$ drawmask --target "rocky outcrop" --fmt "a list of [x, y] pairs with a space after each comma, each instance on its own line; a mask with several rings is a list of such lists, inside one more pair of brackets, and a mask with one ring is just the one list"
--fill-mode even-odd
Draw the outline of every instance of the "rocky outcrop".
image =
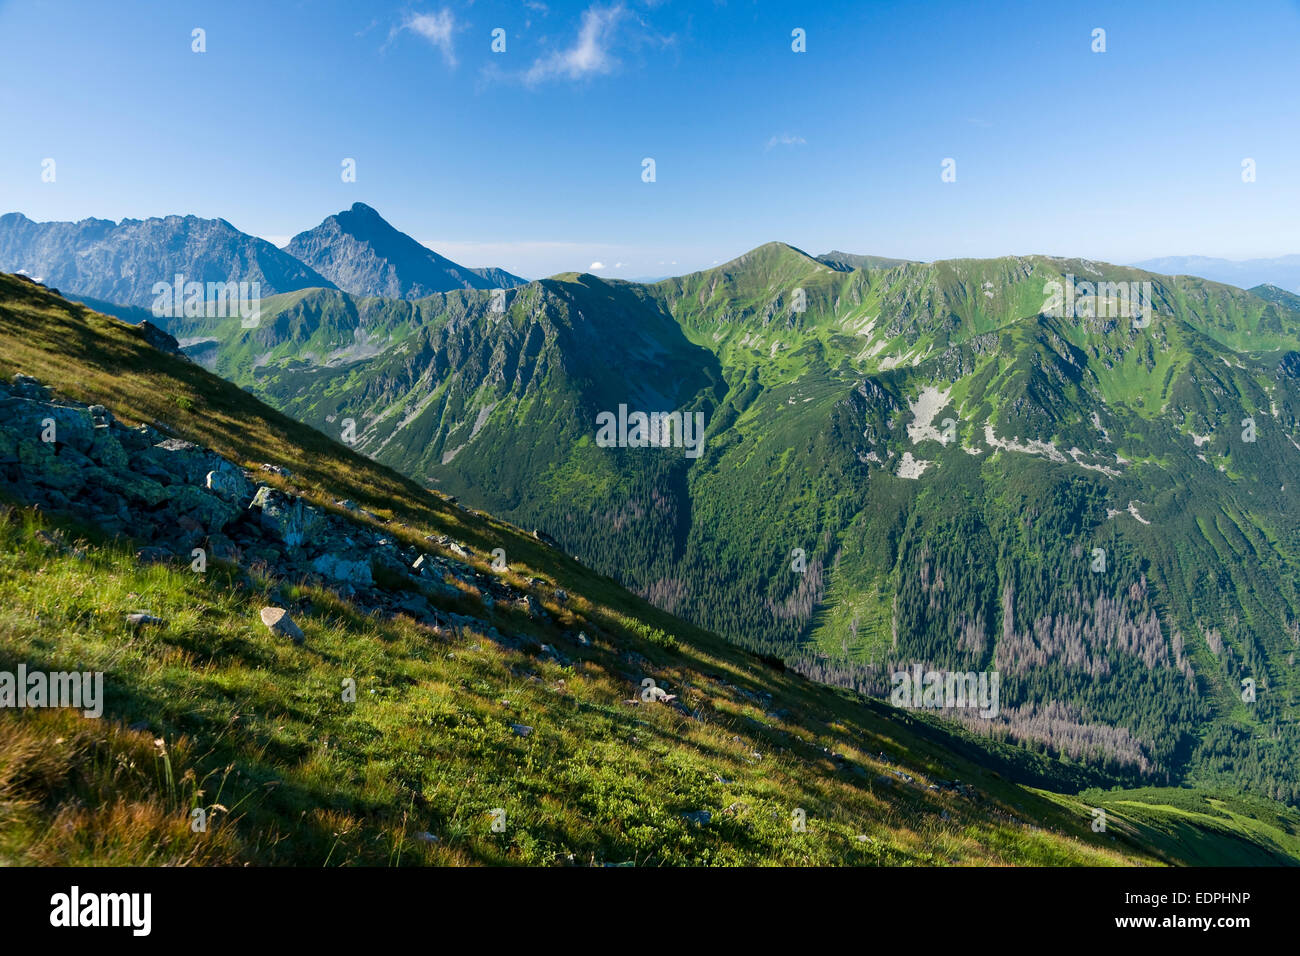
[[158, 350], [186, 360], [191, 361], [181, 348], [177, 339], [163, 329], [148, 320], [141, 321], [138, 327], [145, 341]]
[[[225, 561], [284, 580], [303, 580], [328, 587], [366, 609], [411, 615], [433, 626], [470, 627], [504, 643], [524, 643], [506, 638], [485, 620], [436, 610], [435, 604], [477, 597], [487, 613], [499, 603], [519, 608], [531, 618], [547, 617], [535, 597], [454, 557], [471, 557], [470, 548], [444, 535], [430, 535], [427, 549], [410, 548], [375, 525], [383, 520], [347, 501], [339, 502], [342, 514], [312, 503], [288, 489], [260, 483], [262, 476], [273, 475], [285, 484], [293, 477], [287, 468], [268, 464], [252, 472], [196, 444], [168, 435], [152, 425], [125, 426], [105, 407], [60, 401], [36, 379], [20, 374], [9, 384], [0, 383], [0, 491], [20, 502], [65, 515], [136, 543], [138, 560], [204, 567], [208, 561]], [[267, 625], [300, 642], [293, 626], [266, 620]]]

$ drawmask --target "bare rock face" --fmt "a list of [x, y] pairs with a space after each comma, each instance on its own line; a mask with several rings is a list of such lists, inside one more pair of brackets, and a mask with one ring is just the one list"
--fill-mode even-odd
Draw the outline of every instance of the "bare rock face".
[[260, 612], [261, 621], [273, 632], [288, 637], [296, 644], [302, 644], [305, 639], [305, 635], [284, 609], [273, 607], [263, 607]]
[[18, 212], [0, 215], [0, 272], [24, 271], [42, 277], [44, 284], [109, 303], [151, 310], [158, 297], [152, 287], [160, 280], [171, 283], [178, 272], [187, 280], [258, 283], [262, 296], [305, 288], [334, 287], [326, 278], [267, 241], [241, 232], [224, 220], [175, 215], [143, 220], [123, 219], [120, 223], [92, 218], [77, 222], [34, 222]]
[[462, 289], [510, 288], [524, 284], [524, 280], [499, 269], [470, 269], [442, 257], [392, 226], [374, 209], [362, 203], [355, 203], [351, 208], [326, 218], [319, 226], [295, 235], [284, 251], [328, 279], [344, 291], [360, 295], [407, 299], [419, 299], [434, 293]]

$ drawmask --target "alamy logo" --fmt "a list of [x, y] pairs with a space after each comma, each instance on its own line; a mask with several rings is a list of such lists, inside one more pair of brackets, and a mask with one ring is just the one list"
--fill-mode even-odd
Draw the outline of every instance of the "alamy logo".
[[127, 927], [132, 929], [134, 937], [148, 936], [151, 931], [151, 893], [81, 893], [78, 886], [73, 885], [68, 893], [56, 893], [51, 898], [50, 925], [56, 927]]
[[176, 274], [172, 282], [161, 281], [154, 284], [150, 293], [156, 297], [151, 311], [155, 318], [227, 318], [240, 317], [242, 328], [256, 328], [260, 322], [260, 282], [213, 282], [185, 281], [184, 274]]
[[1131, 318], [1136, 329], [1149, 327], [1153, 311], [1153, 286], [1150, 281], [1116, 282], [1076, 281], [1074, 274], [1066, 274], [1064, 282], [1052, 280], [1045, 283], [1043, 293], [1047, 297], [1040, 312], [1048, 317], [1069, 318]]
[[910, 671], [894, 671], [891, 678], [893, 687], [889, 701], [895, 706], [906, 708], [940, 709], [957, 708], [979, 708], [980, 716], [986, 718], [996, 717], [999, 712], [1000, 672], [974, 672], [926, 671], [918, 664]]
[[645, 447], [684, 447], [686, 458], [698, 458], [704, 448], [704, 412], [654, 412], [649, 414], [639, 411], [628, 412], [627, 404], [619, 404], [617, 413], [603, 410], [596, 417], [596, 445], [601, 448], [618, 447], [638, 448]]
[[19, 664], [16, 672], [0, 671], [0, 708], [65, 708], [80, 709], [86, 718], [99, 718], [103, 711], [103, 672], [56, 672], [28, 671], [26, 664]]

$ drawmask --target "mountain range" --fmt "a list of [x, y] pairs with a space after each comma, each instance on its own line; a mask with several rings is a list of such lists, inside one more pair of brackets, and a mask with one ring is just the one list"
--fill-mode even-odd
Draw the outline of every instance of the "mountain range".
[[189, 281], [240, 281], [260, 284], [263, 295], [311, 287], [335, 288], [329, 280], [265, 240], [241, 232], [223, 219], [209, 220], [186, 215], [142, 220], [124, 219], [118, 224], [108, 220], [88, 219], [77, 222], [34, 222], [18, 212], [0, 216], [0, 271], [25, 274], [72, 294], [122, 306], [149, 309], [158, 297], [152, 290], [156, 282], [171, 283], [179, 272]]
[[348, 210], [326, 218], [319, 226], [296, 235], [285, 248], [286, 252], [329, 279], [338, 288], [358, 295], [417, 300], [434, 293], [462, 289], [513, 288], [527, 281], [497, 268], [472, 269], [461, 266], [439, 255], [393, 227], [372, 208], [358, 201]]
[[262, 297], [309, 288], [339, 289], [358, 295], [413, 299], [455, 289], [513, 288], [526, 281], [494, 267], [471, 269], [447, 260], [391, 226], [368, 206], [360, 203], [295, 236], [283, 251], [265, 240], [241, 232], [225, 220], [182, 216], [120, 221], [89, 219], [78, 222], [34, 222], [18, 212], [0, 216], [0, 271], [29, 275], [80, 300], [130, 319], [139, 319], [129, 309], [150, 309], [156, 301], [155, 282], [173, 283], [175, 274], [183, 274], [186, 282], [257, 283]]
[[[329, 283], [265, 296], [256, 329], [225, 318], [168, 319], [167, 327], [198, 362], [292, 417], [429, 487], [560, 542], [566, 551], [665, 610], [817, 679], [888, 698], [892, 675], [912, 667], [1002, 675], [1003, 712], [993, 721], [952, 713], [973, 731], [1086, 765], [1118, 785], [1203, 783], [1299, 801], [1300, 518], [1300, 299], [1277, 286], [1240, 287], [1093, 261], [1036, 256], [923, 263], [834, 252], [818, 257], [773, 241], [716, 268], [642, 285], [569, 272], [495, 293], [472, 284], [425, 294], [428, 258], [366, 207], [355, 207], [290, 243]], [[669, 442], [600, 442], [597, 421], [637, 413], [704, 417], [698, 458]]]

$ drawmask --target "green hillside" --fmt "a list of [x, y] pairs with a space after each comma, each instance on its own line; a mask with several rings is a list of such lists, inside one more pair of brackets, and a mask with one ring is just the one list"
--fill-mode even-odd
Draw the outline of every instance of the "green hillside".
[[[666, 610], [826, 681], [885, 696], [891, 671], [919, 662], [937, 668], [1002, 672], [1007, 707], [990, 729], [996, 736], [1093, 764], [1121, 784], [1209, 783], [1295, 803], [1300, 740], [1295, 656], [1300, 647], [1300, 527], [1294, 478], [1300, 464], [1300, 316], [1287, 296], [1077, 259], [1025, 257], [928, 263], [824, 261], [772, 242], [716, 268], [643, 287], [570, 274], [512, 290], [501, 315], [485, 293], [454, 293], [405, 304], [303, 292], [252, 333], [222, 326], [214, 367], [290, 415], [337, 437], [346, 418], [356, 423], [356, 449], [418, 480], [518, 524], [547, 530], [571, 552]], [[596, 448], [595, 416], [620, 407], [703, 413], [708, 437], [697, 460], [674, 449]], [[1069, 275], [1079, 291], [1066, 309], [1050, 300]], [[363, 339], [381, 352], [365, 357], [344, 352]]]
[[[8, 864], [554, 864], [817, 863], [880, 864], [1297, 862], [1300, 814], [1263, 802], [1222, 804], [1211, 794], [1178, 790], [1158, 804], [1142, 793], [1072, 796], [1088, 771], [984, 740], [938, 721], [817, 685], [662, 612], [513, 527], [463, 509], [276, 412], [200, 368], [149, 347], [138, 330], [13, 277], [0, 277], [0, 374], [35, 376], [46, 384], [7, 387], [0, 451], [0, 607], [0, 667], [102, 670], [107, 690], [104, 717], [90, 720], [67, 710], [6, 710], [0, 718], [0, 862]], [[180, 533], [171, 509], [193, 505], [196, 489], [168, 484], [115, 535], [86, 517], [86, 500], [148, 492], [143, 470], [173, 454], [227, 457], [273, 488], [392, 547], [417, 546], [460, 573], [461, 590], [425, 589], [394, 568], [354, 596], [313, 576], [279, 577], [276, 548], [266, 546], [195, 569], [136, 551]], [[287, 609], [305, 634], [300, 644], [262, 626], [256, 609], [269, 603]], [[76, 431], [85, 404], [101, 399], [120, 422], [106, 431]], [[65, 423], [62, 442], [46, 446], [18, 424], [49, 413]], [[175, 438], [119, 456], [116, 443], [160, 432]], [[1115, 825], [1105, 834], [1091, 831], [1094, 806], [1114, 806]], [[526, 594], [527, 614], [487, 594]], [[645, 700], [647, 676], [676, 700]], [[508, 556], [505, 572], [490, 567], [497, 546]], [[355, 680], [355, 703], [339, 693], [346, 679]], [[132, 625], [126, 616], [142, 611], [156, 619]], [[196, 832], [194, 810], [205, 811], [206, 827]]]

